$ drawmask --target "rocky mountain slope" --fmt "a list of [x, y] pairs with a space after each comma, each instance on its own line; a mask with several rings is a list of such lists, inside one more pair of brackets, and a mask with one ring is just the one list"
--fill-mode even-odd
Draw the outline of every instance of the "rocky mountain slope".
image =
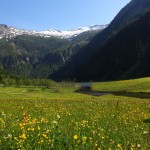
[[[87, 80], [100, 80], [105, 79], [110, 80], [114, 78], [110, 76], [105, 77], [107, 76], [106, 75], [109, 71], [109, 64], [110, 66], [112, 65], [106, 62], [109, 62], [111, 58], [108, 56], [113, 56], [114, 54], [115, 47], [113, 47], [112, 43], [109, 42], [107, 43], [108, 40], [117, 33], [123, 28], [132, 22], [133, 22], [138, 19], [146, 12], [150, 9], [150, 1], [148, 0], [133, 0], [123, 8], [112, 21], [108, 27], [94, 37], [89, 44], [88, 44], [79, 51], [78, 52], [71, 60], [71, 61], [62, 68], [57, 72], [56, 72], [52, 75], [49, 77], [57, 80], [66, 79], [76, 79], [80, 81]], [[130, 48], [130, 43], [134, 42], [129, 36], [131, 31], [126, 34], [128, 34], [128, 38], [131, 41], [127, 40], [125, 41], [128, 46], [129, 50]], [[134, 32], [135, 37], [137, 32], [142, 33], [139, 31], [143, 29], [140, 28]], [[121, 42], [125, 39], [121, 39], [124, 36], [120, 36], [120, 41], [118, 40], [118, 44], [119, 46], [121, 40]], [[124, 64], [129, 61], [130, 57], [125, 57], [126, 61], [124, 61]], [[102, 68], [106, 68], [108, 69], [101, 70], [100, 66], [105, 66]], [[120, 75], [116, 75], [115, 79], [120, 78]], [[108, 47], [111, 49], [108, 52], [105, 48]], [[118, 54], [119, 54], [121, 50], [117, 49]], [[103, 46], [106, 44], [108, 46]], [[117, 58], [116, 56], [116, 60], [117, 62]], [[120, 48], [122, 48], [121, 45]], [[140, 35], [139, 38], [140, 40]], [[123, 63], [122, 66], [123, 68]], [[116, 70], [117, 72], [117, 67]]]

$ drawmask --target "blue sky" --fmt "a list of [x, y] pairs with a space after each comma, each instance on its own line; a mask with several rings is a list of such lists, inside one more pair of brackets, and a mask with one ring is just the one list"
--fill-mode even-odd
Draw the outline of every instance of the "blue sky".
[[123, 7], [131, 0], [2, 0], [1, 3], [0, 24], [6, 24], [10, 26], [16, 26], [16, 27], [25, 29], [44, 30], [50, 29], [67, 30], [72, 29], [83, 26], [87, 26], [95, 24], [106, 24], [110, 23], [110, 22], [120, 10]]

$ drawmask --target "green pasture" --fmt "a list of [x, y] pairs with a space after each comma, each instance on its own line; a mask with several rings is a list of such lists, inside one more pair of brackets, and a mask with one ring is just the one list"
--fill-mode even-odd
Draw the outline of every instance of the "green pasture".
[[34, 149], [39, 150], [99, 150], [150, 150], [150, 97], [142, 98], [137, 96], [123, 95], [117, 95], [110, 92], [110, 91], [125, 92], [129, 92], [146, 93], [150, 91], [150, 78], [113, 82], [93, 83], [92, 91], [107, 91], [109, 92], [102, 96], [96, 96], [75, 92], [80, 86], [63, 86], [60, 84], [50, 88], [36, 87], [0, 87], [0, 149], [30, 150]]

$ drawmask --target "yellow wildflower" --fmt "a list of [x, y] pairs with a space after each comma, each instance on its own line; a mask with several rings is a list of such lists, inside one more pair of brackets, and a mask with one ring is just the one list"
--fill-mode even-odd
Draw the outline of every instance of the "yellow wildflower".
[[39, 144], [43, 143], [43, 139], [42, 139], [37, 143]]
[[19, 138], [26, 139], [26, 134], [23, 134], [19, 136], [21, 137]]
[[25, 123], [20, 123], [20, 125], [19, 123], [20, 127], [24, 127], [25, 125]]
[[79, 138], [78, 137], [77, 135], [74, 135], [74, 138], [75, 140]]
[[36, 130], [32, 127], [31, 130], [32, 131]]
[[47, 138], [49, 137], [45, 134], [41, 134], [43, 135], [43, 137]]
[[117, 144], [117, 147], [121, 150], [122, 150], [122, 148], [120, 144]]
[[51, 133], [51, 130], [47, 130], [46, 133], [47, 135], [50, 131]]
[[26, 129], [29, 131], [32, 129], [30, 128]]
[[39, 125], [38, 128], [39, 131], [41, 129]]

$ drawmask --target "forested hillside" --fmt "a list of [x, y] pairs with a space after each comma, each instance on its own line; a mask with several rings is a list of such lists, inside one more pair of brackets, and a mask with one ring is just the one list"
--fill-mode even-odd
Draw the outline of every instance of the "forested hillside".
[[[116, 57], [113, 53], [114, 46], [107, 40], [111, 38], [111, 37], [115, 37], [118, 33], [119, 32], [125, 28], [130, 24], [134, 22], [147, 12], [149, 11], [150, 7], [150, 1], [148, 0], [133, 0], [123, 8], [116, 16], [109, 25], [108, 27], [98, 34], [85, 46], [73, 56], [71, 60], [66, 65], [56, 72], [48, 77], [52, 78], [56, 80], [73, 79], [81, 80], [79, 81], [86, 80], [105, 80], [109, 79], [110, 80], [114, 78], [115, 75], [115, 79], [120, 79], [121, 75], [117, 74], [106, 77], [106, 73], [108, 73], [112, 68], [109, 69], [105, 66], [108, 65], [109, 67], [109, 63], [107, 63], [112, 61], [111, 60], [110, 56]], [[116, 53], [120, 53], [118, 49], [120, 49], [120, 51], [124, 51], [124, 46], [122, 50], [121, 49], [120, 43], [124, 41], [128, 48], [131, 49], [130, 44], [130, 43], [134, 43], [135, 44], [134, 40], [136, 40], [136, 45], [132, 44], [132, 48], [136, 49], [136, 46], [140, 39], [141, 39], [142, 34], [141, 36], [139, 34], [139, 40], [135, 38], [137, 33], [141, 34], [147, 30], [143, 31], [143, 25], [138, 31], [138, 29], [131, 31], [133, 30], [126, 31], [126, 32], [128, 39], [125, 41], [124, 37], [119, 35], [120, 40], [119, 38], [117, 45], [116, 43], [117, 50], [116, 48]], [[128, 64], [128, 60], [131, 57], [127, 58], [125, 54], [124, 59], [124, 63]], [[108, 47], [109, 46], [110, 50], [109, 51], [104, 49], [104, 47]], [[145, 75], [145, 73], [139, 73], [138, 77], [139, 76]], [[130, 76], [125, 74], [124, 77], [128, 78], [132, 76]], [[115, 72], [119, 72], [121, 70], [116, 68]], [[133, 36], [131, 35], [131, 37], [134, 37], [133, 39], [128, 35], [133, 34]], [[127, 55], [131, 55], [129, 50]], [[121, 69], [122, 68], [124, 67], [120, 65]], [[113, 66], [112, 65], [110, 62], [110, 66]], [[129, 60], [129, 62], [131, 61], [133, 60]], [[101, 68], [105, 68], [104, 70]], [[147, 36], [149, 36], [148, 33]], [[116, 60], [117, 62], [117, 57]]]
[[100, 30], [96, 31], [90, 31], [80, 34], [79, 37], [77, 36], [71, 39], [63, 39], [55, 37], [46, 38], [38, 36], [28, 35], [22, 35], [9, 39], [5, 39], [7, 38], [0, 39], [0, 63], [6, 71], [10, 72], [11, 74], [24, 76], [24, 77], [45, 78], [50, 74], [56, 71], [57, 70], [69, 61], [73, 55], [91, 40], [99, 31]]
[[93, 57], [83, 65], [79, 66], [80, 67], [75, 69], [69, 74], [70, 73], [66, 74], [68, 75], [70, 79], [75, 79], [75, 78], [80, 81], [101, 80], [113, 80], [142, 77], [149, 76], [150, 76], [150, 26], [149, 22], [150, 18], [150, 12], [145, 13], [141, 18], [140, 16], [140, 18], [130, 22], [130, 23], [119, 31], [112, 35], [102, 47], [100, 51], [97, 51]]

